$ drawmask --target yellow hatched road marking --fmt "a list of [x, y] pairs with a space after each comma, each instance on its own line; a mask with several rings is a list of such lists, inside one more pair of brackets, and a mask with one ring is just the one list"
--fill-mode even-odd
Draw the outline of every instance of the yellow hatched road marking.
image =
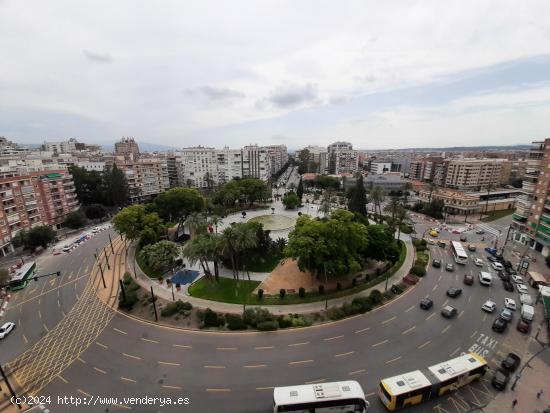
[[77, 389], [78, 392], [88, 397], [91, 397], [91, 395], [83, 390], [81, 389]]
[[412, 327], [406, 330], [401, 333], [403, 335], [405, 335], [412, 331], [416, 328], [416, 326], [412, 326]]
[[94, 370], [100, 373], [105, 374], [106, 374], [106, 371], [103, 370], [96, 367], [93, 367]]

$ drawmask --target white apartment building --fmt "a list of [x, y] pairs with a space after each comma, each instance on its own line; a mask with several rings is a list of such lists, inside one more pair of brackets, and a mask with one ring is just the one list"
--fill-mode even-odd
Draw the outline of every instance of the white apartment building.
[[217, 179], [217, 184], [223, 184], [235, 178], [242, 178], [243, 174], [242, 167], [242, 153], [240, 149], [230, 149], [227, 147], [216, 150]]
[[71, 138], [68, 141], [50, 142], [45, 141], [42, 145], [42, 149], [47, 152], [64, 153], [70, 153], [74, 152], [78, 150], [85, 150], [85, 144], [78, 142], [75, 138]]
[[270, 170], [272, 174], [273, 174], [282, 169], [283, 166], [287, 163], [289, 158], [288, 153], [287, 147], [284, 145], [272, 145], [266, 147], [268, 154], [270, 165]]
[[381, 175], [392, 171], [392, 162], [390, 161], [377, 161], [375, 160], [370, 162], [370, 166], [369, 171], [372, 175], [373, 174]]
[[353, 150], [351, 143], [339, 141], [328, 146], [328, 173], [330, 174], [339, 175], [345, 173], [354, 173], [358, 170], [359, 160], [359, 153], [357, 150]]
[[257, 178], [266, 181], [270, 178], [272, 174], [270, 161], [268, 151], [265, 147], [260, 147], [257, 145], [248, 145], [241, 150], [242, 154], [242, 176], [245, 177]]
[[79, 161], [75, 162], [75, 166], [77, 166], [86, 170], [89, 171], [103, 172], [105, 168], [106, 163], [101, 161]]

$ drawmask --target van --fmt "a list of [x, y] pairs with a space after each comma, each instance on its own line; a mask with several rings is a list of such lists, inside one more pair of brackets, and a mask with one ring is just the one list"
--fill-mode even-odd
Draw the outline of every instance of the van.
[[488, 286], [490, 286], [492, 282], [492, 276], [490, 273], [481, 271], [479, 273], [479, 280], [480, 284]]
[[530, 305], [524, 304], [521, 308], [521, 317], [524, 321], [531, 322], [534, 318], [534, 307]]

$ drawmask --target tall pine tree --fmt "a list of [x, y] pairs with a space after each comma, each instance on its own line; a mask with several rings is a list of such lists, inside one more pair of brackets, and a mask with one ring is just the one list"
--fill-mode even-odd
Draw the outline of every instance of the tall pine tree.
[[300, 201], [301, 204], [302, 200], [304, 190], [303, 185], [302, 179], [300, 176], [300, 180], [297, 189], [296, 193]]
[[362, 215], [367, 216], [366, 202], [367, 204], [366, 192], [363, 181], [363, 176], [360, 174], [356, 181], [356, 185], [353, 189], [348, 203], [348, 207], [349, 211], [360, 213]]

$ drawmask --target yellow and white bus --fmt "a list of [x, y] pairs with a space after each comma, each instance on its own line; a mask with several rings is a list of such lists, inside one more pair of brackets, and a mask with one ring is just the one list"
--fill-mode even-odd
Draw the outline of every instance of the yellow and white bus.
[[487, 369], [487, 361], [479, 355], [474, 353], [469, 353], [450, 360], [422, 369], [409, 372], [381, 380], [378, 389], [379, 398], [388, 410], [392, 411], [415, 405], [427, 400], [432, 399], [459, 388], [483, 376]]

